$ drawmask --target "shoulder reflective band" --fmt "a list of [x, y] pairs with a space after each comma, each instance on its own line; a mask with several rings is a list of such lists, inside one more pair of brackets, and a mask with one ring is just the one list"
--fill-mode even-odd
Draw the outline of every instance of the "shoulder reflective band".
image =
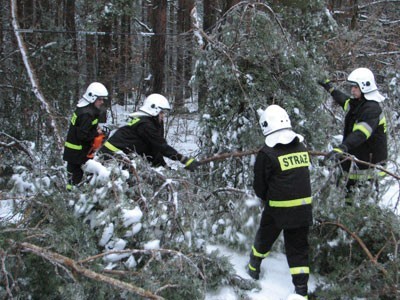
[[362, 132], [366, 137], [368, 139], [371, 135], [373, 130], [372, 129], [368, 124], [369, 123], [363, 122], [358, 123], [354, 124], [353, 128], [353, 132], [358, 130]]
[[91, 124], [94, 125], [98, 124], [98, 119], [94, 119]]
[[256, 257], [262, 258], [266, 258], [268, 256], [270, 252], [264, 253], [264, 254], [257, 251], [253, 245], [252, 248], [252, 254]]
[[76, 113], [73, 113], [72, 117], [71, 118], [71, 124], [75, 126], [76, 121], [77, 117]]
[[309, 267], [307, 266], [299, 266], [301, 267], [296, 267], [290, 268], [290, 271], [291, 275], [308, 274], [310, 273]]
[[280, 207], [284, 208], [300, 206], [304, 205], [308, 205], [312, 203], [312, 197], [308, 197], [304, 198], [289, 200], [270, 200], [269, 202], [269, 206], [272, 207]]
[[344, 104], [344, 107], [343, 108], [346, 113], [350, 108], [349, 106], [350, 102], [350, 98], [346, 100]]
[[108, 141], [104, 143], [104, 146], [108, 149], [113, 152], [121, 151], [121, 150], [113, 145], [109, 142]]
[[282, 171], [283, 171], [295, 168], [304, 167], [308, 167], [310, 164], [309, 156], [308, 152], [299, 152], [295, 153], [291, 153], [286, 155], [280, 156], [278, 158], [280, 165]]
[[384, 133], [386, 133], [387, 129], [387, 124], [386, 119], [383, 113], [382, 113], [380, 117], [379, 126], [383, 126], [384, 130]]
[[77, 145], [67, 142], [65, 142], [65, 147], [75, 150], [82, 150], [82, 145]]
[[140, 121], [140, 118], [137, 117], [129, 121], [127, 125], [129, 126], [133, 126], [134, 125]]

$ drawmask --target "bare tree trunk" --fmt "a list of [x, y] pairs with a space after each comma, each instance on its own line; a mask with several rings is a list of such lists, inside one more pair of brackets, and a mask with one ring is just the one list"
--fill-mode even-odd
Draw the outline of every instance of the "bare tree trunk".
[[[203, 13], [203, 28], [204, 32], [209, 33], [212, 31], [212, 27], [213, 27], [216, 21], [217, 16], [216, 14], [215, 1], [211, 0], [204, 0], [203, 7], [204, 12]], [[207, 92], [207, 83], [205, 78], [200, 78], [199, 80], [198, 95], [198, 102], [199, 108], [203, 107], [206, 102]], [[207, 41], [204, 42], [207, 43]]]
[[[72, 49], [74, 60], [75, 58], [74, 71], [78, 74], [79, 74], [78, 63], [79, 61], [77, 45], [77, 39], [75, 19], [75, 0], [65, 0], [65, 7], [64, 12], [65, 26], [68, 33], [68, 36], [72, 44]], [[75, 86], [70, 88], [74, 93], [74, 98], [78, 100], [79, 94], [79, 90], [78, 79]]]
[[[0, 42], [1, 40], [0, 47], [0, 61], [3, 58], [4, 54], [4, 49], [5, 47], [3, 41], [4, 37], [3, 30], [3, 15], [5, 15], [5, 13], [2, 13], [0, 16]], [[5, 11], [5, 7], [6, 3], [4, 2], [7, 0], [0, 0], [0, 7], [2, 7], [3, 12]]]
[[203, 3], [204, 8], [203, 21], [203, 25], [204, 31], [208, 33], [210, 32], [213, 25], [215, 24], [216, 20], [216, 10], [214, 6], [215, 5], [215, 1], [213, 0], [204, 0], [204, 5]]
[[109, 99], [113, 98], [112, 97], [113, 91], [113, 84], [114, 64], [115, 58], [111, 50], [112, 48], [112, 35], [108, 33], [112, 32], [113, 28], [113, 15], [105, 14], [101, 21], [99, 28], [99, 32], [107, 32], [103, 35], [98, 36], [98, 70], [96, 78], [100, 82], [104, 84], [107, 88], [109, 92]]
[[178, 17], [177, 23], [178, 25], [178, 34], [182, 34], [178, 38], [178, 52], [177, 63], [176, 82], [175, 107], [178, 109], [182, 108], [184, 104], [184, 99], [190, 95], [190, 91], [188, 85], [192, 72], [192, 61], [191, 50], [194, 48], [191, 42], [191, 38], [187, 35], [183, 35], [191, 29], [191, 20], [190, 13], [194, 6], [194, 0], [179, 0]]
[[[119, 47], [118, 72], [118, 89], [120, 92], [117, 100], [120, 105], [124, 105], [126, 101], [127, 96], [131, 94], [132, 88], [132, 84], [129, 66], [132, 60], [132, 53], [130, 45], [132, 44], [132, 36], [128, 35], [124, 35], [119, 38]], [[123, 16], [121, 20], [121, 25], [120, 29], [122, 33], [123, 32], [129, 33], [131, 29], [130, 24], [130, 16]]]
[[150, 44], [150, 67], [153, 78], [153, 87], [152, 92], [159, 93], [163, 93], [164, 77], [165, 51], [166, 17], [167, 5], [167, 1], [163, 0], [153, 0], [153, 6], [149, 8], [150, 22], [153, 28], [154, 36], [152, 36]]
[[96, 79], [97, 69], [97, 54], [96, 37], [92, 35], [88, 34], [87, 36], [86, 34], [86, 70], [87, 74], [86, 79], [86, 85], [88, 85], [95, 77]]

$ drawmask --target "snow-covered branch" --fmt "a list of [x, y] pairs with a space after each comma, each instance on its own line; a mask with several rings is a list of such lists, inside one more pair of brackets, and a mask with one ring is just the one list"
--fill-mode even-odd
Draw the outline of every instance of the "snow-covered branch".
[[[0, 147], [7, 148], [14, 148], [19, 150], [27, 154], [30, 159], [29, 162], [34, 165], [37, 161], [37, 160], [35, 156], [31, 150], [23, 143], [25, 142], [20, 141], [4, 132], [0, 132], [0, 143]], [[2, 137], [4, 137], [8, 140], [10, 140], [10, 142], [5, 142], [1, 140]]]
[[77, 262], [69, 258], [57, 253], [30, 243], [24, 242], [18, 245], [21, 251], [29, 252], [39, 256], [47, 260], [52, 263], [62, 266], [76, 273], [91, 279], [109, 284], [120, 289], [134, 293], [148, 299], [155, 299], [160, 300], [165, 298], [156, 295], [150, 292], [139, 287], [133, 285], [129, 283], [118, 280], [95, 272], [82, 266]]

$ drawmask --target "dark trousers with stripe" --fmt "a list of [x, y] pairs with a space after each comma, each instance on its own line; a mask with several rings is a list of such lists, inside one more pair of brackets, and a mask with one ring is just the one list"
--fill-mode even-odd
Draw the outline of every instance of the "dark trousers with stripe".
[[78, 185], [82, 180], [83, 176], [83, 172], [82, 167], [81, 169], [82, 164], [73, 164], [69, 162], [67, 164], [68, 180], [68, 184], [71, 185]]
[[[278, 238], [283, 229], [284, 243], [287, 259], [291, 271], [299, 267], [309, 267], [309, 248], [308, 239], [309, 227], [305, 227], [286, 229], [279, 228], [276, 226], [272, 216], [264, 211], [261, 220], [259, 228], [256, 234], [254, 245], [255, 250], [259, 253], [264, 254], [268, 253], [271, 249], [274, 243]], [[302, 272], [298, 273], [296, 272], [291, 272], [293, 284], [296, 286], [306, 285], [310, 274]]]

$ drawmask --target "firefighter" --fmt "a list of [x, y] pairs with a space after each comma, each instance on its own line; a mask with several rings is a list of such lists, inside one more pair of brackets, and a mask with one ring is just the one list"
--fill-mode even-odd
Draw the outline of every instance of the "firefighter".
[[164, 137], [164, 118], [165, 112], [170, 110], [170, 105], [167, 99], [162, 95], [154, 93], [150, 95], [144, 100], [143, 104], [138, 111], [132, 114], [130, 120], [126, 125], [119, 128], [104, 144], [100, 151], [106, 157], [121, 152], [126, 154], [133, 153], [143, 156], [155, 167], [162, 166], [166, 166], [165, 157], [175, 161], [179, 161], [184, 164], [186, 169], [193, 171], [201, 164], [193, 158], [189, 158], [177, 152], [174, 148], [169, 145]]
[[105, 86], [98, 82], [92, 82], [87, 88], [81, 99], [79, 101], [76, 109], [72, 116], [64, 148], [63, 158], [67, 163], [68, 179], [67, 190], [72, 190], [72, 187], [80, 183], [83, 177], [82, 165], [87, 162], [87, 160], [93, 157], [91, 152], [93, 151], [92, 146], [97, 136], [102, 136], [102, 131], [98, 125], [100, 116], [102, 112], [102, 107], [104, 103], [104, 98], [108, 96], [108, 92]]
[[[347, 80], [351, 85], [351, 96], [347, 95], [339, 90], [335, 89], [329, 80], [321, 81], [317, 82], [329, 92], [337, 104], [341, 105], [346, 113], [344, 124], [343, 139], [341, 144], [336, 147], [328, 154], [327, 159], [339, 160], [345, 152], [353, 155], [360, 160], [374, 164], [383, 164], [387, 159], [387, 141], [386, 130], [387, 126], [385, 117], [380, 104], [385, 98], [378, 90], [373, 73], [368, 68], [358, 68], [351, 72]], [[347, 172], [348, 180], [346, 186], [347, 193], [346, 198], [346, 203], [352, 205], [352, 196], [351, 191], [353, 187], [367, 181], [372, 181], [377, 189], [377, 178], [384, 175], [384, 172], [372, 172], [371, 168], [366, 164], [356, 163], [353, 167], [350, 160], [347, 160], [342, 163], [343, 170]]]
[[253, 186], [256, 194], [265, 205], [262, 214], [260, 223], [250, 255], [250, 260], [248, 266], [248, 273], [254, 279], [258, 280], [260, 275], [260, 268], [262, 260], [268, 256], [273, 245], [282, 231], [283, 232], [286, 254], [296, 293], [307, 298], [309, 273], [309, 249], [308, 238], [309, 228], [312, 224], [312, 202], [309, 167], [310, 163], [309, 155], [303, 143], [304, 138], [292, 130], [290, 119], [286, 111], [278, 105], [269, 105], [265, 111], [259, 111], [260, 117], [260, 125], [265, 139], [265, 143], [257, 155], [254, 167], [254, 182]]

